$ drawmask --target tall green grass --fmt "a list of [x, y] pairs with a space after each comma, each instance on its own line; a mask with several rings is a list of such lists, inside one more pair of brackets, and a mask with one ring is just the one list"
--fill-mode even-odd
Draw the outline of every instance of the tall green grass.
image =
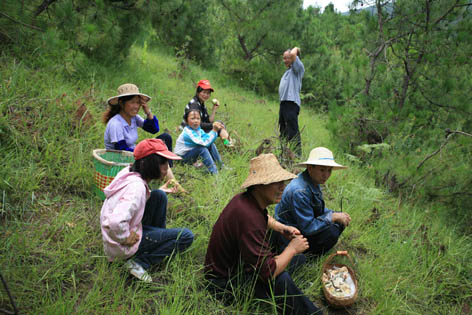
[[[1, 220], [0, 269], [22, 313], [47, 314], [91, 313], [105, 314], [154, 313], [166, 314], [269, 313], [274, 310], [270, 302], [259, 302], [246, 298], [228, 307], [206, 293], [202, 272], [204, 258], [211, 229], [221, 210], [236, 193], [247, 175], [249, 162], [263, 139], [272, 139], [274, 153], [280, 153], [277, 137], [278, 103], [272, 99], [263, 98], [233, 85], [219, 74], [188, 63], [184, 70], [178, 61], [162, 52], [135, 46], [126, 62], [112, 69], [93, 64], [82, 66], [81, 75], [72, 76], [23, 62], [4, 54], [1, 58], [0, 117], [1, 160], [0, 181]], [[195, 92], [194, 83], [203, 78], [210, 79], [222, 106], [216, 117], [223, 120], [238, 141], [236, 150], [229, 150], [218, 144], [224, 163], [229, 167], [216, 176], [205, 175], [202, 171], [186, 165], [175, 165], [175, 175], [191, 194], [180, 196], [169, 195], [168, 226], [189, 228], [197, 235], [194, 243], [187, 251], [151, 270], [155, 282], [150, 285], [137, 282], [130, 278], [121, 263], [108, 263], [103, 253], [99, 223], [101, 201], [92, 194], [93, 177], [92, 150], [103, 147], [103, 134], [105, 127], [100, 120], [107, 98], [116, 94], [116, 88], [125, 81], [137, 84], [143, 92], [152, 96], [151, 107], [165, 129], [176, 139], [184, 107]], [[326, 128], [327, 116], [303, 107], [300, 116], [304, 159], [315, 146], [325, 146], [334, 150], [337, 162], [351, 166], [348, 170], [334, 172], [324, 189], [328, 208], [349, 212], [353, 219], [335, 249], [348, 250], [354, 258], [360, 289], [359, 300], [349, 312], [363, 314], [456, 314], [472, 303], [472, 261], [470, 236], [460, 234], [436, 205], [407, 203], [375, 186], [367, 171], [352, 158], [337, 150], [337, 138], [332, 138]], [[321, 260], [310, 262], [293, 276], [301, 288], [319, 306], [331, 313], [322, 295], [320, 281]], [[80, 121], [74, 115], [79, 104], [85, 104], [94, 119], [90, 122]], [[6, 292], [1, 288], [0, 308], [10, 308]], [[140, 139], [148, 137], [147, 133], [140, 133]]]

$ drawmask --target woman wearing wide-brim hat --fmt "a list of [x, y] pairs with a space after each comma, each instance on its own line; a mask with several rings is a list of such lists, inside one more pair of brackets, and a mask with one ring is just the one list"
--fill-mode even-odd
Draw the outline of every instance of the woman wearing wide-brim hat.
[[[159, 133], [159, 123], [157, 117], [151, 113], [151, 109], [148, 103], [152, 98], [148, 95], [141, 93], [135, 84], [127, 83], [118, 87], [118, 94], [107, 99], [108, 108], [103, 116], [103, 120], [106, 125], [106, 129], [104, 135], [104, 140], [106, 149], [124, 150], [133, 152], [138, 138], [138, 127], [152, 134]], [[166, 188], [170, 180], [176, 181], [170, 167], [167, 174], [168, 181], [161, 189], [167, 192], [176, 192], [180, 189], [180, 185], [176, 184], [173, 188]], [[172, 137], [167, 133], [162, 133], [155, 138], [162, 140], [166, 145], [171, 152], [172, 150]], [[138, 114], [141, 108], [145, 115], [145, 119]], [[168, 163], [172, 168], [172, 160]]]
[[325, 203], [320, 185], [325, 184], [331, 175], [333, 170], [339, 170], [348, 168], [335, 161], [333, 154], [329, 149], [322, 147], [317, 147], [311, 151], [308, 160], [297, 165], [306, 167], [306, 170], [288, 184], [284, 191], [281, 201], [276, 207], [275, 212], [275, 218], [285, 224], [292, 226], [297, 227], [303, 235], [307, 238], [310, 245], [309, 251], [316, 256], [320, 256], [330, 249], [337, 243], [338, 239], [345, 228], [350, 224], [351, 218], [348, 213], [334, 211], [325, 207]]

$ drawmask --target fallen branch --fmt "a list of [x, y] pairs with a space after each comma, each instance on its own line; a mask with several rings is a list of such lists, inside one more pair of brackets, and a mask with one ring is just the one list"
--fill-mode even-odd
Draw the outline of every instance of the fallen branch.
[[40, 31], [43, 31], [44, 33], [44, 30], [36, 26], [27, 24], [20, 21], [16, 20], [13, 18], [2, 12], [0, 12], [0, 15], [14, 22], [27, 27]]
[[13, 308], [13, 312], [4, 309], [0, 309], [0, 312], [7, 314], [18, 314], [18, 310], [15, 303], [13, 296], [11, 294], [6, 282], [1, 273], [0, 272], [0, 277], [1, 281], [10, 300], [10, 302]]
[[429, 159], [439, 153], [448, 142], [452, 136], [452, 135], [457, 134], [468, 136], [472, 137], [472, 134], [467, 133], [462, 131], [455, 130], [453, 131], [448, 128], [447, 130], [446, 128], [446, 140], [441, 144], [440, 148], [431, 154], [426, 157], [417, 167], [417, 170], [420, 169], [423, 164]]
[[34, 15], [34, 17], [36, 17], [40, 15], [41, 13], [49, 8], [49, 4], [50, 5], [56, 1], [57, 0], [44, 0], [42, 4], [38, 6]]

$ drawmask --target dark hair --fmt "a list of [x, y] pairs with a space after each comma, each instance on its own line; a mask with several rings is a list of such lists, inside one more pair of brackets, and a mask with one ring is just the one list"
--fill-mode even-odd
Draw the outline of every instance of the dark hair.
[[205, 89], [201, 88], [203, 87], [197, 86], [196, 91], [196, 95], [197, 97], [199, 93]]
[[183, 117], [186, 123], [187, 123], [187, 121], [188, 117], [191, 112], [198, 112], [201, 118], [201, 114], [199, 109], [195, 108], [188, 108], [190, 109], [186, 109]]
[[162, 174], [161, 174], [159, 166], [163, 164], [168, 162], [168, 159], [157, 154], [150, 154], [150, 155], [135, 161], [131, 167], [130, 165], [130, 171], [139, 173], [143, 179], [148, 181], [161, 178]]
[[127, 96], [123, 96], [118, 98], [118, 104], [114, 105], [109, 105], [107, 110], [103, 115], [103, 121], [106, 125], [110, 119], [120, 112], [122, 108], [123, 108], [125, 103], [135, 97], [137, 95], [129, 95]]
[[[206, 90], [199, 86], [197, 86], [196, 91], [195, 97], [196, 96], [198, 99], [200, 101], [198, 102], [204, 103], [202, 102], [201, 101], [199, 97], [198, 94], [204, 90]], [[211, 89], [207, 89], [210, 90], [211, 92]]]

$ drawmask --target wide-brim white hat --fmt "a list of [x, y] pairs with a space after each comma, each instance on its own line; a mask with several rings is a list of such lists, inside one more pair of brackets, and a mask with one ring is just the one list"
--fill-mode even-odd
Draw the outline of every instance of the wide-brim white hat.
[[296, 164], [299, 166], [315, 165], [328, 166], [333, 167], [334, 170], [339, 169], [346, 169], [347, 167], [339, 164], [335, 162], [333, 154], [330, 150], [324, 147], [318, 147], [311, 150], [308, 160], [302, 163]]
[[271, 154], [262, 154], [250, 160], [250, 168], [249, 175], [241, 186], [242, 189], [244, 189], [254, 185], [260, 185], [258, 184], [267, 185], [273, 183], [279, 182], [292, 179], [297, 177], [297, 176], [287, 171], [281, 167], [275, 155]]
[[145, 94], [139, 92], [139, 90], [137, 86], [133, 84], [129, 83], [127, 83], [118, 87], [118, 95], [116, 96], [110, 97], [106, 102], [110, 105], [117, 105], [119, 97], [135, 95], [137, 95], [143, 98], [144, 102], [147, 102], [151, 100], [151, 97]]

